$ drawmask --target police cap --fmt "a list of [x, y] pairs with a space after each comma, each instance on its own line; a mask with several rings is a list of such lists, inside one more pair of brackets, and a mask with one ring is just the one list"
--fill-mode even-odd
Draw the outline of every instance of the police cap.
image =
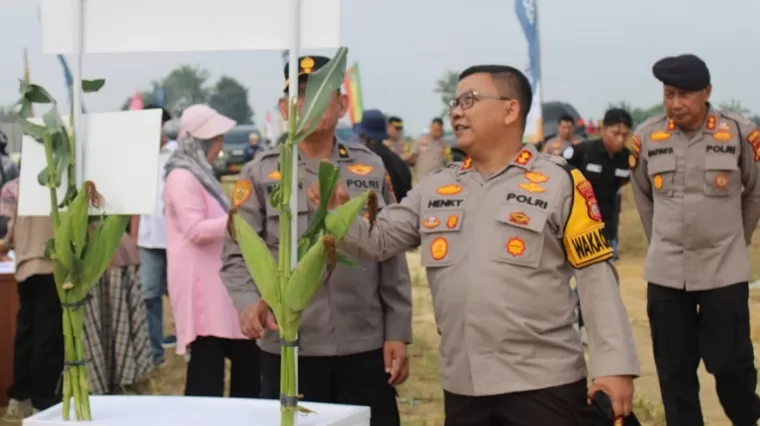
[[[298, 63], [299, 67], [298, 72], [298, 79], [299, 83], [306, 82], [308, 75], [316, 71], [328, 63], [330, 59], [323, 56], [303, 56], [298, 59]], [[287, 91], [289, 86], [289, 63], [285, 65], [284, 71], [285, 83], [284, 90]]]
[[663, 58], [655, 63], [652, 70], [655, 77], [665, 85], [688, 91], [697, 91], [705, 89], [710, 83], [710, 73], [704, 61], [695, 55], [691, 54], [678, 55], [680, 56]]

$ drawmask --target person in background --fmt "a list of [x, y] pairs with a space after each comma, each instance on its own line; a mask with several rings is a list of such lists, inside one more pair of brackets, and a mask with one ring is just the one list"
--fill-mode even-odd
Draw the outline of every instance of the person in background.
[[261, 382], [259, 363], [260, 353], [255, 341], [247, 339], [241, 331], [236, 310], [220, 278], [222, 246], [227, 224], [229, 203], [210, 166], [222, 149], [224, 135], [237, 124], [206, 105], [197, 104], [187, 108], [180, 119], [179, 146], [166, 164], [166, 178], [165, 199], [169, 297], [171, 301], [177, 332], [177, 354], [184, 355], [189, 348], [190, 353], [186, 377], [185, 396], [223, 396], [225, 384], [225, 357], [231, 361], [230, 397], [259, 397]]
[[[0, 130], [0, 188], [6, 184], [19, 176], [19, 171], [17, 167], [13, 162], [7, 152], [8, 139], [6, 134]], [[8, 218], [0, 215], [0, 237], [4, 237], [8, 231]]]
[[260, 144], [260, 134], [256, 131], [249, 134], [249, 143], [246, 147], [244, 151], [244, 160], [246, 163], [253, 160], [253, 159], [263, 148]]
[[388, 137], [383, 141], [384, 144], [400, 157], [408, 153], [408, 148], [406, 143], [403, 138], [404, 126], [403, 121], [398, 116], [392, 116], [388, 118], [387, 127], [387, 133]]
[[62, 309], [53, 275], [52, 263], [44, 256], [47, 241], [54, 237], [50, 217], [31, 217], [17, 216], [19, 178], [7, 182], [0, 191], [0, 214], [9, 218], [7, 236], [0, 244], [0, 251], [5, 257], [10, 249], [15, 251], [16, 264], [15, 279], [18, 284], [19, 304], [14, 345], [13, 382], [8, 391], [9, 404], [3, 419], [10, 422], [19, 422], [29, 415], [57, 404], [61, 399], [57, 386], [63, 369], [64, 352], [62, 328]]
[[167, 160], [177, 147], [176, 137], [177, 123], [172, 120], [167, 110], [154, 105], [150, 105], [144, 109], [162, 109], [162, 131], [159, 144], [158, 169], [159, 174], [156, 206], [153, 214], [137, 216], [138, 220], [137, 225], [131, 229], [137, 232], [136, 244], [139, 248], [140, 270], [140, 279], [143, 285], [144, 301], [153, 359], [156, 365], [161, 365], [164, 361], [164, 349], [172, 347], [176, 344], [176, 336], [164, 336], [163, 311], [163, 296], [167, 293], [166, 276], [166, 244], [164, 214], [164, 171]]
[[360, 139], [367, 147], [381, 158], [387, 171], [391, 186], [396, 200], [402, 200], [406, 195], [412, 186], [412, 179], [411, 172], [404, 161], [389, 148], [383, 141], [389, 141], [389, 135], [386, 130], [386, 121], [382, 111], [375, 109], [363, 111], [361, 122], [353, 129]]
[[450, 156], [450, 146], [443, 138], [443, 121], [439, 118], [434, 118], [431, 122], [428, 134], [421, 137], [412, 144], [410, 152], [403, 157], [412, 166], [414, 166], [414, 178], [418, 181], [422, 180], [426, 175], [445, 166]]
[[606, 111], [600, 130], [600, 139], [566, 147], [562, 155], [569, 163], [580, 170], [591, 183], [596, 195], [602, 218], [605, 225], [604, 229], [605, 235], [612, 245], [616, 259], [618, 246], [617, 233], [619, 212], [618, 197], [619, 190], [628, 182], [630, 173], [628, 160], [630, 153], [625, 144], [632, 130], [632, 119], [629, 113], [622, 109], [614, 108]]
[[566, 114], [559, 117], [558, 131], [557, 135], [544, 143], [542, 150], [542, 152], [554, 155], [561, 155], [567, 147], [575, 145], [582, 142], [574, 136], [575, 126], [575, 121], [572, 116]]

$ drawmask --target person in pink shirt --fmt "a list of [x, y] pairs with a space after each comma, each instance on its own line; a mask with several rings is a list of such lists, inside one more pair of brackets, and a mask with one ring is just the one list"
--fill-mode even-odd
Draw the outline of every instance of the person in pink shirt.
[[230, 397], [259, 397], [260, 383], [259, 350], [254, 340], [247, 339], [241, 332], [236, 310], [220, 278], [222, 244], [227, 222], [228, 200], [213, 173], [210, 163], [218, 157], [223, 145], [223, 136], [237, 123], [205, 105], [198, 104], [188, 107], [182, 114], [179, 125], [179, 145], [166, 164], [165, 209], [168, 291], [175, 320], [177, 336], [176, 354], [183, 355], [189, 349], [185, 396], [224, 396], [225, 358], [231, 361]]

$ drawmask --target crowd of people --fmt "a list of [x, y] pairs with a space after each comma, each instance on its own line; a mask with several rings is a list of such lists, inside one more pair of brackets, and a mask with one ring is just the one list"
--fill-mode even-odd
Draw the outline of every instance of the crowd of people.
[[[190, 105], [177, 120], [164, 111], [160, 149], [160, 193], [155, 214], [133, 218], [108, 273], [92, 291], [85, 327], [92, 392], [109, 394], [137, 381], [165, 360], [164, 346], [176, 343], [176, 353], [187, 357], [186, 396], [225, 396], [225, 359], [231, 362], [229, 396], [280, 399], [280, 347], [293, 344], [299, 348], [299, 391], [304, 400], [370, 406], [372, 426], [401, 426], [395, 388], [407, 380], [411, 366], [407, 346], [412, 343], [412, 296], [406, 251], [419, 248], [432, 296], [437, 329], [441, 337], [439, 356], [446, 426], [638, 425], [633, 409], [634, 379], [640, 375], [638, 356], [615, 270], [620, 188], [630, 181], [649, 245], [645, 271], [654, 354], [668, 426], [702, 426], [697, 367], [701, 358], [715, 378], [720, 401], [733, 425], [754, 425], [760, 417], [757, 376], [749, 333], [747, 248], [760, 217], [760, 129], [743, 117], [710, 106], [711, 78], [706, 64], [693, 54], [658, 60], [652, 72], [663, 85], [665, 112], [634, 128], [630, 114], [618, 108], [606, 112], [596, 141], [574, 140], [572, 117], [561, 118], [557, 136], [541, 148], [521, 142], [533, 95], [524, 73], [510, 66], [476, 65], [461, 73], [449, 117], [458, 148], [468, 155], [462, 162], [451, 161], [451, 147], [443, 138], [443, 121], [435, 117], [428, 133], [408, 147], [403, 142], [403, 120], [376, 110], [365, 110], [352, 142], [335, 138], [337, 124], [348, 108], [348, 98], [339, 91], [332, 93], [318, 127], [299, 146], [299, 201], [296, 219], [302, 233], [319, 201], [318, 168], [325, 159], [341, 168], [341, 182], [328, 203], [332, 209], [369, 188], [377, 192], [380, 211], [375, 220], [359, 217], [339, 247], [361, 267], [338, 266], [304, 312], [298, 342], [283, 342], [277, 332], [277, 320], [255, 285], [236, 241], [225, 230], [232, 205], [275, 253], [279, 247], [279, 212], [268, 200], [280, 178], [278, 149], [252, 149], [229, 200], [210, 166], [222, 148], [224, 137], [237, 123], [206, 105]], [[57, 383], [63, 367], [60, 305], [44, 247], [52, 232], [49, 219], [16, 216], [18, 178], [5, 182], [0, 201], [0, 214], [8, 218], [8, 233], [2, 247], [15, 249], [20, 306], [15, 352], [15, 378], [7, 418], [22, 417], [58, 402]], [[287, 81], [279, 107], [287, 117], [287, 87], [296, 83], [302, 108], [309, 74], [328, 63], [328, 58], [312, 56], [299, 59], [298, 82]], [[164, 336], [163, 296], [169, 295], [177, 336]]]

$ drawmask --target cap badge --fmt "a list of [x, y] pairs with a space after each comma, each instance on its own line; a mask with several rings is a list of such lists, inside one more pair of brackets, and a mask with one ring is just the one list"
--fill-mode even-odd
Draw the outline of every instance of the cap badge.
[[300, 66], [301, 68], [303, 73], [308, 74], [312, 72], [315, 65], [315, 62], [313, 58], [309, 57], [304, 57], [300, 62]]

